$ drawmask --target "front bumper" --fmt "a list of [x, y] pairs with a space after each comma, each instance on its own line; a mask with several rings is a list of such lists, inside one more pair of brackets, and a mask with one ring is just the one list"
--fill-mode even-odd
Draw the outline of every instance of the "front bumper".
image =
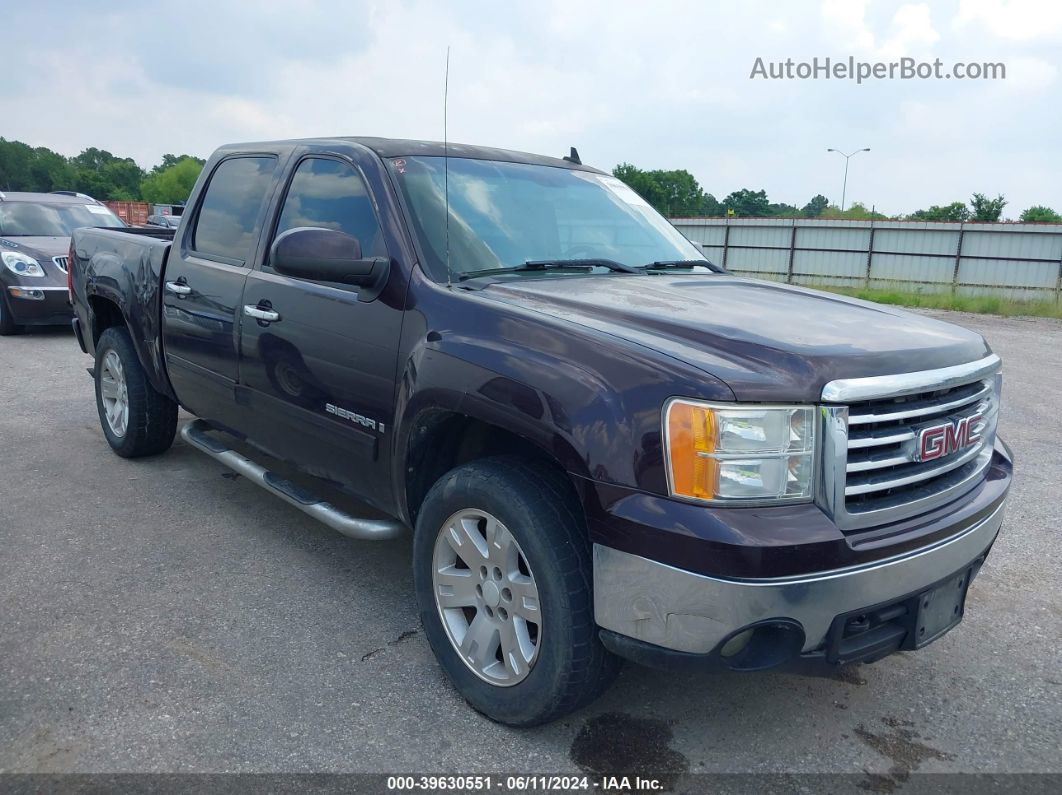
[[637, 642], [644, 658], [648, 646], [693, 655], [716, 655], [726, 641], [752, 625], [773, 626], [779, 642], [790, 645], [793, 654], [816, 652], [825, 648], [830, 630], [838, 616], [907, 597], [961, 571], [975, 568], [994, 542], [1002, 524], [1005, 502], [1001, 502], [992, 513], [954, 536], [914, 552], [857, 566], [798, 576], [761, 579], [729, 579], [693, 573], [599, 544], [594, 544], [594, 589], [596, 622], [602, 629]]
[[41, 285], [22, 283], [15, 285], [3, 285], [7, 305], [16, 324], [21, 325], [68, 325], [73, 315], [73, 311], [69, 304], [67, 287], [47, 284]]

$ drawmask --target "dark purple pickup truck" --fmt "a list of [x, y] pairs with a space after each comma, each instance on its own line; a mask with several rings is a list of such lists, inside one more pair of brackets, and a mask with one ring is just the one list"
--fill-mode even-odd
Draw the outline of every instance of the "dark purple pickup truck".
[[[557, 718], [600, 695], [624, 658], [655, 666], [757, 670], [793, 664], [869, 662], [932, 642], [962, 620], [967, 589], [998, 535], [1012, 472], [1010, 452], [996, 436], [1002, 363], [979, 335], [936, 320], [834, 295], [732, 276], [709, 261], [622, 182], [579, 162], [479, 147], [369, 138], [334, 138], [225, 146], [203, 169], [178, 228], [75, 231], [71, 273], [77, 340], [95, 359], [96, 394], [103, 432], [117, 454], [131, 457], [162, 453], [175, 439], [178, 405], [198, 418], [181, 428], [183, 439], [309, 515], [356, 539], [388, 539], [414, 528], [414, 577], [424, 631], [443, 669], [471, 705], [499, 722], [527, 726]], [[339, 508], [338, 488], [376, 509], [371, 518]], [[298, 485], [254, 459], [255, 450], [286, 463]]]

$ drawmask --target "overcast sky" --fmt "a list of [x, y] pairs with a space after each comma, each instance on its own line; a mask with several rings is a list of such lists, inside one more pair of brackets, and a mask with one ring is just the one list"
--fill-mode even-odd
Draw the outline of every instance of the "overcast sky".
[[[968, 198], [973, 191], [1006, 194], [1010, 218], [1032, 203], [1062, 208], [1062, 2], [974, 0], [922, 3], [827, 0], [820, 2], [632, 2], [593, 0], [498, 2], [239, 2], [187, 0], [87, 3], [5, 0], [4, 37], [8, 58], [0, 88], [0, 135], [72, 154], [92, 145], [153, 166], [165, 152], [207, 155], [222, 142], [335, 134], [441, 139], [444, 51], [451, 45], [449, 139], [559, 155], [575, 144], [586, 162], [608, 170], [624, 160], [645, 168], [686, 168], [718, 199], [739, 188], [766, 189], [771, 200], [801, 205], [818, 192], [839, 203], [844, 160], [825, 149], [873, 149], [852, 159], [847, 197], [891, 214]], [[1006, 80], [767, 81], [748, 77], [755, 62], [849, 57], [884, 62], [908, 55], [921, 60], [1006, 63]]]

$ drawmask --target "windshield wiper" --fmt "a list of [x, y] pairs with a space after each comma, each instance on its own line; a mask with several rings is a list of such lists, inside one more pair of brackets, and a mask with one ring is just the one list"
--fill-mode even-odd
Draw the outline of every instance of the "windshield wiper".
[[709, 261], [701, 259], [693, 259], [689, 260], [655, 261], [643, 267], [648, 271], [655, 270], [690, 269], [696, 267], [703, 267], [721, 274], [723, 270]]
[[527, 260], [523, 266], [494, 268], [471, 271], [461, 274], [459, 280], [465, 280], [483, 276], [500, 275], [508, 273], [520, 273], [550, 271], [570, 271], [583, 272], [588, 271], [595, 267], [604, 267], [611, 271], [631, 273], [639, 273], [637, 269], [609, 259], [552, 259], [550, 260]]

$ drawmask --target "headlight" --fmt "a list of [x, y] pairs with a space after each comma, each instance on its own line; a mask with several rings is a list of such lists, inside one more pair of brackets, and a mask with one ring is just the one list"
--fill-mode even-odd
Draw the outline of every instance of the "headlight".
[[43, 269], [37, 260], [24, 254], [17, 252], [6, 252], [0, 252], [0, 258], [8, 270], [20, 276], [37, 277], [42, 277], [45, 275]]
[[816, 412], [813, 406], [739, 406], [732, 404], [710, 404], [696, 401], [676, 399], [671, 401], [665, 411], [665, 431], [670, 490], [674, 496], [730, 504], [798, 501], [812, 498], [816, 451]]

